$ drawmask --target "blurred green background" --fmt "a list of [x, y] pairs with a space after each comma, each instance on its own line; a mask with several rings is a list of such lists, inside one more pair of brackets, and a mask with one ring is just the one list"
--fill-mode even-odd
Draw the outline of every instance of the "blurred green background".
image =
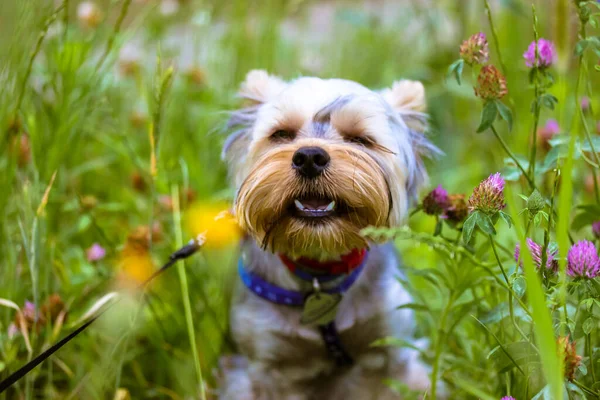
[[[490, 134], [475, 134], [482, 103], [473, 94], [470, 71], [465, 71], [463, 86], [446, 77], [448, 65], [458, 58], [458, 45], [470, 35], [483, 30], [491, 38], [484, 0], [442, 1], [321, 1], [99, 0], [95, 2], [34, 0], [4, 0], [0, 11], [0, 297], [22, 307], [30, 344], [25, 343], [14, 308], [0, 307], [0, 380], [60, 337], [108, 292], [137, 281], [159, 265], [188, 235], [185, 212], [190, 204], [220, 204], [232, 199], [220, 153], [228, 111], [239, 105], [234, 93], [248, 70], [261, 68], [287, 79], [305, 75], [351, 79], [373, 88], [385, 88], [401, 77], [424, 81], [431, 118], [431, 139], [446, 155], [429, 163], [432, 185], [442, 184], [451, 192], [469, 194], [473, 186], [491, 173], [502, 170], [505, 157]], [[135, 294], [28, 377], [1, 398], [106, 399], [129, 392], [133, 398], [200, 398], [198, 363], [209, 395], [215, 384], [213, 373], [219, 355], [234, 351], [227, 335], [227, 308], [235, 273], [235, 244], [221, 244], [186, 263], [185, 272], [172, 270], [159, 278], [144, 299]], [[533, 38], [530, 1], [490, 0], [500, 48], [491, 43], [492, 62], [498, 64], [497, 50], [502, 51], [509, 91], [506, 101], [515, 114], [515, 129], [498, 128], [516, 152], [526, 153], [532, 124], [529, 108], [533, 97], [522, 55]], [[472, 384], [489, 393], [500, 394], [505, 392], [486, 354], [497, 344], [478, 324], [466, 319], [448, 340], [442, 371], [454, 398], [479, 398], [466, 388]], [[569, 1], [536, 1], [542, 37], [555, 41], [560, 58], [556, 71], [559, 78], [552, 91], [562, 102], [575, 77], [573, 52], [577, 23]], [[432, 269], [439, 261], [429, 247], [399, 241], [407, 266]], [[473, 312], [480, 317], [496, 307], [498, 293], [491, 289]], [[410, 275], [410, 281], [435, 303], [443, 300], [421, 277]], [[585, 189], [586, 169], [576, 171], [577, 200], [591, 196]], [[410, 222], [415, 230], [433, 231], [434, 219], [418, 216]], [[27, 312], [43, 309], [52, 316], [42, 324], [27, 320]], [[430, 319], [419, 317], [419, 335], [429, 337], [436, 328]], [[554, 117], [562, 124], [570, 108], [557, 112], [542, 111], [541, 124]], [[133, 270], [122, 264], [123, 257], [134, 257]], [[94, 255], [87, 252], [95, 243], [105, 251]]]

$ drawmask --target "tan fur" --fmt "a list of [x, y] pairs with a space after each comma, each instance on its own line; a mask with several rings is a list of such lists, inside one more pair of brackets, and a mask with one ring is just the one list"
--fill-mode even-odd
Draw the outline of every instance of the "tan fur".
[[[354, 248], [362, 248], [367, 244], [359, 231], [368, 226], [388, 226], [389, 199], [386, 195], [387, 189], [382, 169], [365, 153], [341, 144], [330, 144], [320, 139], [303, 139], [297, 141], [292, 145], [283, 145], [264, 153], [239, 189], [235, 210], [240, 226], [254, 237], [260, 243], [265, 242], [266, 248], [271, 251], [285, 253], [294, 258], [304, 255], [314, 255], [314, 249], [321, 249], [325, 256], [345, 254]], [[314, 227], [300, 220], [285, 215], [289, 206], [307, 189], [321, 192], [332, 198], [345, 202], [352, 210], [349, 214]], [[314, 182], [303, 182], [290, 167], [290, 161], [294, 152], [302, 146], [321, 146], [332, 156], [332, 162], [326, 173]], [[392, 223], [398, 220], [399, 215], [389, 215]]]
[[[399, 398], [382, 382], [384, 378], [400, 379], [415, 390], [426, 391], [429, 384], [428, 372], [413, 350], [391, 347], [371, 347], [372, 342], [385, 336], [395, 336], [410, 340], [414, 327], [413, 313], [407, 309], [397, 310], [397, 306], [412, 301], [397, 279], [399, 263], [392, 246], [367, 243], [359, 231], [368, 226], [397, 226], [403, 223], [410, 201], [426, 177], [421, 158], [427, 141], [409, 128], [418, 122], [424, 127], [418, 113], [425, 108], [424, 88], [419, 82], [401, 81], [380, 94], [353, 82], [307, 78], [285, 82], [262, 71], [251, 71], [242, 86], [240, 94], [253, 103], [252, 108], [242, 110], [238, 118], [242, 126], [225, 152], [237, 192], [234, 210], [239, 223], [249, 236], [242, 246], [242, 255], [245, 267], [268, 282], [290, 290], [311, 292], [311, 284], [298, 279], [285, 268], [276, 253], [283, 253], [292, 258], [306, 256], [318, 259], [333, 259], [356, 248], [371, 247], [367, 262], [358, 280], [344, 295], [336, 316], [336, 325], [344, 345], [355, 360], [355, 364], [348, 368], [337, 367], [325, 348], [317, 327], [300, 324], [300, 309], [271, 303], [255, 295], [242, 285], [237, 289], [231, 315], [231, 330], [242, 355], [222, 364], [221, 399], [291, 400], [338, 399], [395, 399]], [[294, 217], [289, 211], [295, 200], [307, 194], [318, 194], [344, 205], [347, 211], [317, 223]], [[322, 175], [310, 180], [301, 177], [292, 167], [292, 157], [297, 150], [306, 146], [319, 147], [329, 154], [331, 161]], [[294, 131], [293, 139], [275, 140], [270, 136], [279, 130]], [[357, 144], [354, 137], [368, 138], [367, 145]]]

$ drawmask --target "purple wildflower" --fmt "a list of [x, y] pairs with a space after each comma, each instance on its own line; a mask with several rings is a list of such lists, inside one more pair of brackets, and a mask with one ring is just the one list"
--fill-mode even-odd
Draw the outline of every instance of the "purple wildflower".
[[560, 127], [558, 122], [554, 119], [548, 119], [545, 124], [544, 129], [547, 131], [552, 135], [554, 135], [560, 133]]
[[504, 191], [505, 181], [499, 172], [491, 175], [480, 183], [474, 190], [468, 201], [469, 209], [471, 212], [478, 210], [488, 214], [493, 214], [505, 207], [503, 189]]
[[554, 119], [548, 119], [544, 126], [540, 127], [537, 132], [537, 143], [546, 150], [549, 150], [551, 146], [550, 147], [549, 141], [556, 135], [560, 133], [560, 126], [558, 122]]
[[422, 204], [424, 212], [429, 215], [439, 215], [443, 213], [449, 205], [449, 201], [448, 192], [441, 186], [443, 185], [438, 185], [435, 189], [430, 192], [423, 200]]
[[19, 334], [19, 329], [15, 323], [11, 323], [8, 328], [7, 334], [9, 339], [11, 339], [15, 337], [15, 336]]
[[593, 243], [585, 239], [574, 244], [570, 249], [567, 256], [568, 265], [567, 266], [567, 273], [573, 277], [581, 277], [593, 279], [600, 274], [600, 259], [598, 256], [597, 251]]
[[582, 96], [580, 100], [581, 109], [584, 111], [588, 111], [590, 107], [591, 101], [590, 103], [590, 98], [587, 96]]
[[502, 400], [517, 400], [514, 397], [510, 396], [505, 396], [500, 399]]
[[597, 221], [592, 224], [592, 231], [594, 235], [596, 238], [600, 238], [600, 221]]
[[460, 47], [460, 58], [470, 65], [476, 64], [483, 65], [489, 60], [489, 49], [487, 39], [485, 34], [481, 32], [473, 35], [463, 42]]
[[87, 260], [91, 262], [100, 260], [104, 258], [106, 254], [106, 250], [99, 245], [98, 243], [94, 243], [90, 248], [88, 248], [86, 252]]
[[537, 50], [538, 56], [536, 61], [536, 42], [534, 41], [530, 44], [527, 50], [523, 56], [525, 59], [526, 66], [531, 68], [533, 67], [546, 68], [551, 66], [555, 62], [557, 57], [553, 42], [540, 38], [537, 43]]
[[[532, 258], [534, 264], [537, 269], [540, 269], [542, 264], [542, 246], [538, 244], [531, 239], [527, 237], [526, 243]], [[546, 262], [545, 267], [552, 272], [556, 272], [558, 268], [558, 260], [556, 259], [557, 251], [550, 251], [550, 249], [546, 249]], [[522, 261], [520, 258], [520, 244], [517, 244], [515, 248], [514, 257], [516, 262], [522, 267]]]

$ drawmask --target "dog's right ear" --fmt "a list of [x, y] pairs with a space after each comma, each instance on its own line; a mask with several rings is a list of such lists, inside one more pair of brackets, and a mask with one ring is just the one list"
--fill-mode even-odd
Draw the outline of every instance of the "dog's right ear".
[[261, 104], [269, 101], [282, 92], [286, 85], [284, 81], [278, 77], [270, 75], [264, 70], [251, 70], [247, 75], [239, 90], [239, 95], [245, 99], [252, 101], [255, 104]]

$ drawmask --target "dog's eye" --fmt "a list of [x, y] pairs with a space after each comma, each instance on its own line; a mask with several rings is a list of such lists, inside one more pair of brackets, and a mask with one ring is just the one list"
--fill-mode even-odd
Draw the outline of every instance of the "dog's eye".
[[374, 143], [373, 139], [370, 138], [365, 136], [348, 136], [344, 139], [348, 142], [358, 144], [367, 147], [372, 146]]
[[270, 138], [274, 140], [291, 140], [295, 138], [295, 133], [291, 131], [285, 130], [278, 130], [271, 134]]

